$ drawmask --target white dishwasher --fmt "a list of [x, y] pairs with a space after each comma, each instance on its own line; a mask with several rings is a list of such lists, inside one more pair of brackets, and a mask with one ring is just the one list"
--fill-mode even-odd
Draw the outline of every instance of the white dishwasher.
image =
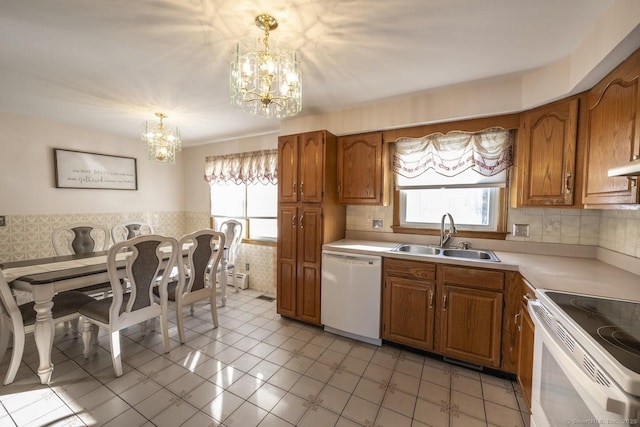
[[381, 300], [381, 257], [324, 250], [322, 256], [321, 309], [321, 321], [326, 331], [363, 341], [372, 344], [381, 345], [380, 324]]

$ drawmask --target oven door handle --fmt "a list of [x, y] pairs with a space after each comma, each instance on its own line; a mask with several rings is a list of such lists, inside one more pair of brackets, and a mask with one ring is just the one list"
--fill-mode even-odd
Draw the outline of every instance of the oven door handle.
[[[601, 406], [609, 412], [625, 416], [626, 406], [623, 394], [621, 390], [617, 388], [608, 388], [592, 380], [590, 376], [579, 368], [574, 359], [568, 355], [563, 344], [553, 332], [547, 323], [541, 318], [536, 309], [543, 306], [539, 301], [529, 301], [527, 307], [535, 326], [535, 339], [538, 339], [538, 334], [544, 335], [543, 340], [548, 343], [551, 341], [554, 347], [553, 351], [553, 355], [557, 360], [562, 369], [567, 371], [567, 377], [577, 389], [587, 390], [591, 397], [597, 401]], [[575, 345], [580, 348], [582, 354], [587, 354], [577, 341]], [[606, 378], [611, 382], [614, 383], [610, 378]]]

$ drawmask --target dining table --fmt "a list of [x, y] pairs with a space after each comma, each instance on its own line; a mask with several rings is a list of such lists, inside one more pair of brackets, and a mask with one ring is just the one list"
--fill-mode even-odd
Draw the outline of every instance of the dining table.
[[[12, 289], [30, 292], [33, 296], [36, 318], [34, 328], [34, 338], [39, 357], [38, 375], [42, 384], [49, 384], [54, 368], [51, 358], [55, 328], [55, 324], [52, 316], [53, 296], [60, 292], [80, 289], [109, 282], [107, 267], [107, 257], [108, 251], [100, 251], [87, 254], [67, 255], [0, 263], [0, 269]], [[227, 270], [226, 248], [220, 262], [221, 270], [219, 281], [222, 306], [226, 306]], [[125, 253], [116, 264], [124, 277], [124, 261]]]

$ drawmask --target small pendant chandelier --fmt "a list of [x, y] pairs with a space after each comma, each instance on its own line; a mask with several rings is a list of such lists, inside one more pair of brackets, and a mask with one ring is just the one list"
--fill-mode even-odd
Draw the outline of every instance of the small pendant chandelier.
[[177, 127], [170, 131], [165, 130], [163, 120], [168, 116], [160, 112], [154, 113], [160, 120], [157, 125], [145, 121], [145, 128], [142, 137], [142, 141], [148, 145], [148, 159], [155, 160], [164, 163], [175, 164], [175, 156], [177, 151], [181, 151], [181, 145], [180, 132]]
[[264, 40], [258, 39], [258, 46], [255, 51], [242, 52], [238, 42], [230, 63], [230, 92], [231, 104], [236, 108], [254, 115], [266, 118], [280, 118], [294, 116], [300, 112], [302, 107], [302, 90], [301, 75], [297, 54], [291, 51], [275, 48], [269, 45], [269, 32], [277, 28], [278, 22], [272, 15], [262, 14], [255, 18], [256, 26], [265, 32]]

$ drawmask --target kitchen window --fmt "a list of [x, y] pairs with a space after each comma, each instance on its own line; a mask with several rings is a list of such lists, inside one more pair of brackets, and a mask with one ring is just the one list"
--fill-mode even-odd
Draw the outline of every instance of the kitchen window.
[[398, 204], [394, 217], [395, 231], [431, 234], [439, 233], [441, 217], [447, 212], [453, 215], [460, 236], [479, 236], [490, 237], [486, 233], [504, 233], [506, 229], [506, 188], [508, 180], [508, 168], [511, 164], [512, 133], [500, 128], [492, 128], [477, 133], [453, 132], [446, 134], [435, 134], [420, 138], [401, 138], [396, 141], [393, 162], [396, 184], [396, 200]]
[[217, 230], [222, 222], [227, 219], [235, 219], [244, 223], [245, 237], [252, 240], [275, 241], [277, 237], [277, 150], [264, 150], [252, 152], [207, 157], [205, 165], [205, 180], [210, 184], [211, 206], [211, 215]]
[[211, 215], [215, 223], [215, 228], [219, 229], [220, 224], [228, 219], [235, 219], [243, 223], [246, 231], [245, 236], [252, 240], [275, 240], [277, 236], [277, 184], [231, 184], [225, 185], [211, 185]]

